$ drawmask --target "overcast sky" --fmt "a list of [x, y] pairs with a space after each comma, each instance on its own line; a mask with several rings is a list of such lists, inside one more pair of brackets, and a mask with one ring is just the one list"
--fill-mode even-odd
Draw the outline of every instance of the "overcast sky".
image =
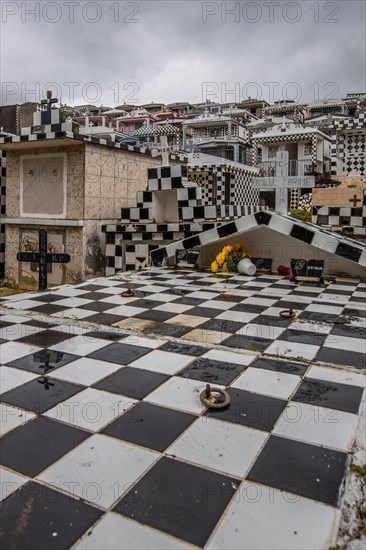
[[29, 2], [4, 0], [1, 4], [1, 56], [2, 104], [38, 100], [47, 87], [65, 103], [72, 105], [88, 103], [113, 107], [123, 103], [171, 102], [180, 101], [198, 102], [207, 99], [221, 101], [238, 101], [248, 97], [261, 97], [271, 101], [284, 98], [310, 102], [323, 97], [344, 97], [346, 93], [365, 91], [365, 5], [363, 1], [281, 1], [203, 2], [195, 0], [118, 2], [114, 0], [92, 1], [51, 1]]

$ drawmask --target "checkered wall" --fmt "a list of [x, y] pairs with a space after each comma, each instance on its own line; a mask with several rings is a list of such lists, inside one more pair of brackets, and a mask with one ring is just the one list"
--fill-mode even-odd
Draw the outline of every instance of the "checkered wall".
[[257, 166], [259, 161], [258, 154], [258, 146], [262, 144], [267, 144], [284, 143], [290, 143], [304, 141], [308, 142], [311, 138], [311, 161], [313, 165], [316, 165], [317, 159], [317, 138], [316, 133], [312, 135], [308, 133], [300, 134], [288, 135], [287, 136], [285, 132], [283, 135], [278, 135], [272, 136], [269, 134], [268, 136], [259, 138], [253, 137], [252, 142], [252, 158], [253, 166]]
[[[339, 121], [335, 121], [331, 136], [332, 140], [331, 147], [331, 174], [340, 176], [355, 172], [362, 176], [366, 175], [366, 110], [360, 112], [354, 117]], [[340, 168], [337, 162], [337, 158], [341, 160], [343, 164], [342, 170], [340, 174]]]
[[331, 226], [332, 230], [339, 231], [346, 229], [348, 233], [360, 236], [366, 236], [366, 192], [364, 192], [362, 205], [354, 207], [313, 206], [312, 209], [312, 222], [322, 226]]
[[[6, 155], [5, 151], [0, 151], [0, 217], [5, 217], [6, 213]], [[0, 226], [0, 278], [4, 277], [5, 269], [5, 223], [1, 223]]]

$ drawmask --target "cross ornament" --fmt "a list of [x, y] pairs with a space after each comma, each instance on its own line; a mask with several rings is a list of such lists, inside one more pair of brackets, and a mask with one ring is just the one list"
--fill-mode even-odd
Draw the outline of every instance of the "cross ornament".
[[159, 150], [157, 151], [152, 152], [152, 156], [161, 156], [162, 160], [162, 166], [169, 166], [169, 154], [172, 150], [172, 149], [168, 144], [167, 136], [163, 135], [161, 135], [160, 137], [159, 135], [160, 145]]
[[46, 110], [49, 111], [52, 109], [52, 104], [59, 102], [57, 98], [52, 98], [52, 92], [48, 90], [47, 92], [46, 99], [40, 101], [41, 105], [46, 106]]
[[353, 198], [348, 201], [353, 203], [353, 207], [355, 208], [357, 207], [357, 203], [362, 201], [358, 198], [356, 194], [355, 194]]
[[288, 210], [288, 189], [295, 188], [312, 188], [315, 184], [315, 176], [288, 176], [288, 169], [289, 155], [288, 151], [279, 151], [276, 156], [275, 176], [265, 177], [257, 177], [253, 178], [251, 183], [253, 188], [263, 190], [275, 190], [275, 209], [278, 213], [287, 214]]

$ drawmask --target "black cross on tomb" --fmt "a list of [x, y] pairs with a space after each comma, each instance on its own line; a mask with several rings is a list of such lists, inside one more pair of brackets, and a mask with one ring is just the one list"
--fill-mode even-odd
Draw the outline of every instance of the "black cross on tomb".
[[52, 92], [47, 90], [46, 99], [40, 101], [41, 105], [46, 105], [46, 110], [49, 111], [51, 110], [53, 104], [58, 102], [58, 99], [56, 98], [52, 98]]
[[17, 255], [17, 261], [39, 263], [39, 290], [47, 290], [47, 264], [51, 263], [66, 263], [70, 262], [70, 257], [68, 254], [52, 253], [48, 253], [47, 232], [44, 228], [39, 231], [39, 252], [19, 252]]
[[356, 193], [353, 198], [349, 200], [349, 202], [353, 202], [353, 207], [355, 208], [357, 207], [357, 203], [362, 201], [360, 200], [362, 199], [357, 198], [357, 197]]

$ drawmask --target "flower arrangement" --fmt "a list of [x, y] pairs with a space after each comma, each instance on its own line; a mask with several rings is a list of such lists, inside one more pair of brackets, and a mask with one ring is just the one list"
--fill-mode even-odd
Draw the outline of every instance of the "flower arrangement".
[[211, 265], [211, 269], [212, 273], [217, 273], [220, 269], [223, 272], [237, 272], [237, 267], [239, 262], [244, 258], [250, 258], [249, 254], [245, 251], [245, 247], [243, 243], [237, 243], [233, 245], [228, 245], [224, 247], [222, 251], [218, 254], [214, 260]]

